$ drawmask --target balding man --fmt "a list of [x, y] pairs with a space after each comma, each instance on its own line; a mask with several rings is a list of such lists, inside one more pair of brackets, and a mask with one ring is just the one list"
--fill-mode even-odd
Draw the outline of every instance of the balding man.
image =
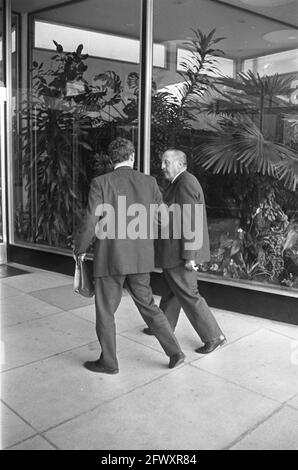
[[[200, 337], [205, 346], [197, 348], [196, 352], [203, 354], [210, 353], [224, 344], [226, 339], [222, 332], [204, 298], [199, 293], [197, 283], [197, 263], [208, 261], [210, 257], [209, 241], [206, 212], [203, 191], [197, 179], [187, 171], [187, 159], [185, 153], [176, 149], [169, 149], [162, 156], [162, 169], [166, 178], [170, 183], [164, 195], [164, 202], [169, 206], [172, 217], [170, 221], [170, 229], [167, 237], [161, 236], [157, 243], [156, 252], [157, 266], [162, 267], [166, 288], [161, 299], [160, 306], [174, 331], [182, 307], [193, 327]], [[144, 333], [152, 335], [150, 328], [145, 328]]]

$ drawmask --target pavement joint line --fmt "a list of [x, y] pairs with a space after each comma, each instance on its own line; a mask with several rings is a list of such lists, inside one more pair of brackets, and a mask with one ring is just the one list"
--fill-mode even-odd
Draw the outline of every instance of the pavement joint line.
[[[3, 448], [2, 450], [13, 450], [13, 447], [17, 446], [26, 442], [36, 437], [40, 437], [48, 442], [51, 446], [55, 448], [55, 450], [60, 450], [58, 446], [50, 441], [46, 436], [42, 435], [43, 434], [39, 432], [27, 438], [17, 442], [9, 446]], [[36, 449], [32, 449], [30, 450], [34, 450]]]
[[42, 431], [39, 435], [44, 439], [52, 446], [53, 446], [55, 450], [60, 450], [60, 448], [46, 436], [45, 436]]
[[[283, 336], [290, 339], [294, 341], [297, 340], [298, 340], [298, 325], [297, 327], [297, 338], [294, 338], [285, 333], [281, 332], [275, 330], [270, 328], [271, 327], [265, 327], [265, 329], [269, 330], [269, 331], [277, 334], [281, 336]], [[296, 325], [291, 325], [294, 326]]]
[[[27, 366], [35, 364], [39, 362], [44, 361], [63, 354], [68, 353], [87, 346], [94, 343], [98, 344], [98, 341], [95, 339], [93, 340], [78, 346], [49, 355], [27, 363], [26, 364], [22, 364], [8, 369], [2, 370], [1, 369], [0, 374], [2, 374], [15, 370], [20, 369]], [[159, 351], [158, 350], [151, 347], [138, 342], [133, 339], [127, 337], [120, 334], [117, 334], [117, 336], [121, 336], [125, 339], [136, 343], [161, 354], [163, 354], [163, 352]], [[56, 313], [52, 315], [55, 315], [64, 312], [58, 312]], [[38, 320], [40, 319], [35, 319]]]
[[[251, 331], [243, 335], [230, 341], [227, 337], [227, 342], [216, 351], [220, 350], [224, 350], [225, 349], [231, 345], [233, 345], [237, 342], [249, 337], [250, 336], [256, 333], [262, 329], [264, 328], [262, 327], [257, 327], [257, 329], [253, 331]], [[198, 353], [198, 358], [193, 360], [194, 361], [206, 357], [206, 355], [201, 354], [200, 356]]]
[[81, 345], [59, 352], [53, 354], [45, 357], [43, 357], [33, 361], [13, 367], [9, 369], [1, 370], [0, 373], [2, 374], [15, 370], [20, 369], [27, 366], [38, 363], [39, 362], [44, 361], [63, 354], [68, 353], [77, 349], [79, 349], [87, 346], [94, 343], [98, 343], [95, 338], [95, 340], [90, 341]]
[[0, 401], [11, 411], [27, 425], [31, 427], [30, 428], [38, 434], [39, 432], [34, 426], [21, 415], [9, 405], [6, 401], [1, 398]]
[[3, 450], [8, 450], [15, 446], [23, 443], [35, 437], [39, 436], [46, 440], [48, 443], [55, 447], [56, 451], [60, 449], [46, 437], [41, 434], [43, 433], [39, 431], [16, 411], [2, 399], [0, 401], [25, 423], [27, 425], [31, 427], [35, 432], [35, 434], [34, 434], [14, 443], [14, 444], [4, 447]]
[[2, 330], [5, 331], [5, 329], [15, 327], [19, 325], [23, 325], [29, 322], [32, 322], [44, 319], [45, 318], [52, 317], [60, 314], [67, 313], [63, 310], [59, 310], [61, 311], [44, 314], [43, 314], [39, 312], [31, 312], [31, 313], [40, 315], [41, 316], [37, 318], [27, 319], [29, 320], [20, 321], [16, 323], [10, 325], [2, 326]]
[[[76, 309], [66, 311], [79, 318], [82, 319], [91, 323], [95, 326], [95, 317], [94, 320], [91, 320], [87, 318], [83, 318], [83, 316], [78, 314], [79, 313], [75, 313], [74, 310], [78, 310], [81, 308], [85, 308], [83, 307], [79, 307]], [[120, 331], [122, 332], [120, 332], [115, 333], [119, 336], [123, 336], [126, 339], [131, 339], [123, 335], [123, 334], [133, 330], [132, 329], [132, 328], [129, 329]], [[115, 317], [116, 328], [117, 330], [117, 320]], [[142, 328], [142, 325], [140, 325], [140, 328]], [[94, 313], [94, 318], [95, 316], [95, 311]], [[64, 313], [66, 312], [64, 311], [63, 311]]]
[[267, 421], [281, 410], [284, 406], [284, 404], [283, 404], [277, 408], [270, 413], [264, 418], [258, 422], [246, 431], [241, 434], [233, 441], [222, 449], [223, 450], [230, 450], [233, 446], [242, 441], [245, 437], [249, 435], [259, 427]]
[[[77, 309], [78, 308], [88, 307], [89, 305], [91, 306], [95, 304], [93, 303], [92, 303], [84, 305], [79, 306], [74, 308], [75, 309], [71, 309], [64, 307], [58, 307], [57, 305], [50, 302], [39, 299], [39, 298], [32, 295], [32, 297], [36, 299], [48, 304], [48, 305], [53, 306], [57, 308], [59, 308], [63, 311], [66, 312]], [[79, 296], [79, 294], [74, 294], [77, 296]], [[55, 289], [57, 288], [52, 288]], [[76, 297], [79, 298], [81, 297]], [[36, 292], [38, 292], [37, 290]]]
[[206, 370], [201, 367], [197, 366], [192, 363], [189, 363], [190, 366], [194, 368], [214, 376], [215, 377], [221, 379], [242, 389], [251, 393], [253, 393], [262, 397], [268, 400], [270, 400], [281, 405], [282, 406], [286, 404], [286, 402], [281, 402], [275, 399], [257, 391], [245, 386], [225, 377], [219, 375], [213, 372]]
[[[0, 278], [3, 284], [5, 284], [5, 287], [10, 287], [21, 292], [29, 295], [32, 293], [40, 291], [40, 290], [53, 289], [61, 287], [65, 287], [74, 284], [64, 279], [65, 283], [65, 284], [52, 285], [40, 287], [36, 289], [34, 287], [33, 290], [23, 290], [19, 287], [18, 286], [17, 281], [15, 284], [17, 285], [13, 285], [12, 281], [8, 282], [4, 279], [10, 280], [9, 279], [17, 278], [19, 276], [9, 276], [11, 277], [4, 278]], [[25, 275], [27, 276], [33, 273], [29, 273]], [[63, 280], [61, 278], [61, 280], [59, 282]], [[32, 279], [32, 283], [33, 285], [33, 281]]]
[[[138, 385], [130, 390], [129, 390], [112, 398], [105, 400], [98, 404], [76, 415], [66, 419], [40, 432], [41, 436], [48, 432], [72, 421], [76, 419], [94, 411], [116, 400], [118, 400], [124, 397], [155, 382], [164, 378], [165, 377], [178, 371], [181, 367], [179, 369], [165, 370], [165, 373], [144, 383]], [[188, 366], [185, 363], [182, 367]]]
[[[134, 338], [129, 337], [124, 334], [122, 334], [126, 332], [117, 333], [119, 334], [117, 335], [120, 336], [125, 339], [135, 343], [139, 345], [143, 346], [148, 349], [152, 350], [161, 354], [165, 354], [164, 353], [156, 348], [152, 347], [153, 346], [146, 345], [140, 341], [138, 341]], [[129, 331], [128, 329], [127, 331]]]
[[284, 405], [289, 408], [291, 408], [291, 409], [296, 411], [297, 412], [298, 412], [298, 408], [291, 404], [287, 403], [284, 404]]
[[[90, 323], [92, 323], [91, 321], [80, 316], [72, 313], [72, 310], [65, 310], [58, 307], [55, 307], [59, 309], [59, 311], [54, 312], [46, 314], [42, 314], [39, 312], [34, 312], [32, 313], [40, 314], [40, 317], [36, 318], [30, 319], [16, 323], [12, 325], [2, 326], [3, 331], [5, 329], [14, 327], [18, 325], [22, 325], [26, 323], [29, 323], [42, 320], [46, 318], [61, 314], [69, 313], [72, 315], [76, 316], [76, 318], [80, 318], [81, 320], [86, 321]], [[53, 307], [52, 303], [47, 305], [49, 305]]]
[[31, 439], [32, 438], [39, 436], [39, 433], [37, 433], [33, 435], [19, 441], [18, 441], [11, 445], [2, 447], [1, 451], [2, 450], [10, 450], [12, 449], [13, 451], [13, 447], [23, 443]]
[[[86, 318], [84, 318], [80, 315], [72, 312], [73, 311], [67, 311], [76, 317], [88, 322], [94, 325], [95, 327], [95, 322], [94, 320], [90, 320]], [[65, 314], [65, 311], [64, 312]]]
[[[30, 362], [6, 369], [0, 371], [0, 374], [8, 372], [15, 370], [34, 364], [38, 363], [38, 362], [47, 360], [59, 355], [73, 351], [89, 345], [89, 344], [96, 343], [98, 344], [98, 341], [95, 339], [93, 340], [78, 346], [49, 355]], [[127, 340], [134, 342], [145, 347], [161, 354], [163, 354], [163, 352], [159, 351], [158, 350], [151, 347], [138, 342], [133, 339], [129, 338], [126, 336], [118, 333], [117, 336], [120, 336]], [[60, 314], [65, 312], [61, 311], [63, 312], [57, 312], [48, 316], [52, 316]], [[42, 320], [41, 319], [37, 318], [39, 319], [29, 320], [31, 321]], [[16, 325], [12, 325], [7, 327], [5, 328], [9, 328]], [[89, 323], [91, 323], [90, 320]], [[89, 320], [84, 320], [87, 321]]]
[[[228, 346], [233, 344], [242, 339], [254, 334], [260, 330], [265, 328], [261, 327], [263, 326], [258, 326], [256, 330], [250, 332], [242, 336], [231, 341], [228, 340], [227, 343], [222, 346], [221, 349], [228, 347]], [[135, 328], [134, 328], [130, 330], [123, 331], [120, 333], [118, 333], [119, 335], [129, 339], [137, 343], [137, 344], [141, 344], [156, 351], [158, 349], [155, 349], [150, 346], [145, 345], [145, 344], [135, 340], [124, 335], [126, 333], [130, 331], [134, 331], [137, 329]], [[196, 360], [200, 359], [206, 356], [202, 355], [202, 357], [198, 357], [197, 359], [193, 359]], [[179, 343], [179, 338], [177, 338], [178, 340]], [[151, 336], [154, 337], [154, 335]], [[177, 337], [176, 333], [175, 334]]]
[[[259, 325], [256, 330], [248, 332], [249, 333], [245, 334], [244, 335], [234, 339], [234, 340], [229, 341], [228, 337], [227, 339], [227, 343], [226, 343], [222, 346], [221, 346], [220, 350], [226, 349], [228, 346], [233, 345], [237, 342], [249, 337], [253, 335], [261, 330], [267, 330], [267, 328], [262, 325]], [[193, 360], [192, 362], [203, 358], [207, 356], [202, 355], [202, 357]], [[279, 334], [278, 332], [269, 330], [271, 332]], [[288, 338], [293, 340], [293, 338], [290, 337]], [[280, 335], [284, 336], [281, 332]]]
[[[296, 397], [298, 398], [298, 394], [296, 391], [295, 394], [286, 401], [285, 404], [289, 403], [288, 402]], [[290, 404], [289, 406], [291, 406]]]
[[[37, 292], [45, 290], [61, 288], [62, 287], [67, 287], [73, 284], [70, 283], [66, 283], [68, 284], [63, 284], [55, 286], [44, 287], [37, 289], [31, 290], [24, 293], [33, 294]], [[33, 295], [31, 296], [35, 297]]]

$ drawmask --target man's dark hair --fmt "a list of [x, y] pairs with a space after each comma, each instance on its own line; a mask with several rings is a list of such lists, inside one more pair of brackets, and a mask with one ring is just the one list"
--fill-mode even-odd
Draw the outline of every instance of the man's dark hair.
[[118, 137], [109, 144], [108, 149], [108, 153], [113, 164], [119, 163], [128, 160], [130, 155], [135, 152], [135, 148], [133, 144], [130, 140], [124, 138]]

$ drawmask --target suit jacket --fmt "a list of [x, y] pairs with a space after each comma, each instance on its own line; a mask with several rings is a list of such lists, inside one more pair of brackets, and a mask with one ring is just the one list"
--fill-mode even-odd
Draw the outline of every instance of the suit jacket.
[[[155, 178], [141, 173], [132, 169], [128, 166], [122, 166], [111, 172], [93, 179], [90, 188], [86, 213], [73, 237], [75, 254], [85, 253], [92, 242], [94, 242], [94, 277], [98, 277], [139, 273], [148, 273], [154, 269], [154, 239], [149, 237], [133, 239], [125, 236], [127, 226], [137, 218], [131, 215], [124, 219], [126, 210], [133, 204], [143, 204], [147, 214], [150, 214], [150, 204], [162, 204], [162, 197]], [[103, 222], [106, 213], [99, 214], [98, 208], [99, 204], [108, 204], [115, 210], [115, 227], [110, 226], [111, 232], [105, 239], [98, 239], [95, 234], [99, 223]], [[119, 207], [119, 196], [122, 196], [122, 202]], [[128, 223], [124, 227], [123, 220]], [[148, 226], [151, 222], [147, 218]], [[112, 233], [115, 228], [115, 237]], [[125, 200], [125, 208], [123, 202]]]
[[[201, 186], [195, 176], [184, 170], [173, 182], [168, 185], [164, 195], [164, 202], [169, 206], [176, 204], [181, 208], [181, 218], [180, 222], [181, 228], [181, 235], [177, 237], [177, 231], [175, 235], [173, 224], [173, 217], [170, 221], [169, 237], [166, 239], [159, 239], [156, 243], [156, 266], [164, 268], [171, 268], [183, 263], [187, 260], [194, 260], [198, 263], [210, 260], [210, 250], [206, 211], [203, 192]], [[190, 216], [191, 214], [190, 232], [185, 234], [183, 230], [185, 219], [183, 212], [183, 205], [187, 205], [191, 209]], [[201, 230], [202, 239], [202, 243], [200, 247], [194, 244], [190, 250], [188, 243], [195, 240], [189, 237], [188, 233], [192, 232], [198, 234]], [[196, 224], [194, 216], [195, 204], [200, 204], [199, 208], [200, 212]]]

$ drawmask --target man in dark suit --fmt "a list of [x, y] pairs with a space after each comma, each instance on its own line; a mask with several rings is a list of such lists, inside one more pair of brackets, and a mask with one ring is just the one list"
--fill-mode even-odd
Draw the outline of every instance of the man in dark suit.
[[96, 332], [101, 348], [101, 356], [97, 361], [87, 361], [84, 365], [89, 371], [112, 374], [119, 372], [116, 354], [116, 331], [114, 315], [120, 303], [123, 286], [128, 290], [144, 320], [158, 340], [166, 353], [170, 357], [169, 369], [183, 363], [185, 357], [164, 314], [154, 302], [150, 282], [150, 272], [154, 267], [154, 239], [150, 235], [150, 216], [152, 209], [162, 203], [162, 197], [155, 179], [134, 170], [134, 146], [128, 139], [118, 138], [109, 145], [109, 155], [114, 167], [114, 171], [93, 179], [91, 184], [86, 214], [74, 237], [74, 252], [76, 256], [84, 254], [94, 239], [94, 273], [96, 320]]
[[[187, 171], [187, 159], [184, 153], [175, 149], [170, 149], [165, 152], [162, 159], [162, 169], [166, 178], [171, 182], [164, 193], [164, 202], [171, 208], [180, 208], [180, 212], [176, 210], [172, 211], [173, 216], [170, 220], [170, 229], [167, 237], [161, 236], [157, 244], [156, 257], [158, 266], [162, 267], [166, 287], [161, 299], [160, 307], [164, 312], [173, 330], [175, 329], [182, 306], [190, 322], [204, 343], [203, 347], [197, 348], [196, 352], [203, 354], [210, 353], [225, 343], [226, 339], [222, 332], [204, 298], [199, 293], [197, 285], [197, 263], [210, 260], [209, 240], [205, 205], [203, 191], [197, 179]], [[150, 328], [145, 328], [144, 333], [152, 334]]]

